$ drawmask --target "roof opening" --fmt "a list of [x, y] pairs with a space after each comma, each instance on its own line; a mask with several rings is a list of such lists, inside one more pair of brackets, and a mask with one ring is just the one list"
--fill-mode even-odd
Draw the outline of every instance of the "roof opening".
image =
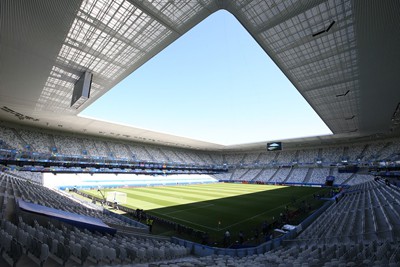
[[135, 127], [226, 145], [330, 134], [329, 129], [275, 64], [237, 20], [227, 11], [222, 10], [213, 14], [154, 57], [90, 106], [80, 113], [81, 116], [131, 125]]

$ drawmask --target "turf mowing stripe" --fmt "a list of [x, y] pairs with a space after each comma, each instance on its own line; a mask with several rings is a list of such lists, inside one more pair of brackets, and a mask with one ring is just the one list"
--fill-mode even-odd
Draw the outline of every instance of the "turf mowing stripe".
[[188, 197], [192, 197], [195, 195], [197, 199], [202, 200], [208, 200], [209, 198], [203, 196], [218, 197], [222, 194], [210, 194], [206, 193], [209, 191], [197, 190], [178, 189], [176, 188], [156, 188], [158, 189], [154, 189], [162, 193], [163, 192], [171, 192], [171, 194], [175, 192], [176, 193], [187, 195]]
[[[219, 195], [223, 192], [228, 194], [223, 194], [226, 196], [240, 195], [243, 194], [259, 192], [265, 191], [264, 189], [262, 190], [251, 190], [253, 191], [247, 190], [238, 190], [234, 189], [216, 188], [206, 188], [208, 189], [201, 188], [203, 189], [197, 188], [193, 188], [195, 189], [189, 191], [194, 192], [199, 192], [199, 190], [201, 190], [207, 192], [219, 193], [217, 194]], [[170, 188], [164, 188], [169, 191], [172, 190], [178, 190], [181, 192], [188, 191], [188, 189], [186, 187], [182, 186], [179, 187], [181, 188], [173, 187], [172, 189]]]
[[254, 191], [245, 191], [229, 190], [219, 189], [199, 188], [193, 189], [181, 188], [177, 188], [169, 189], [170, 188], [166, 189], [169, 191], [172, 190], [182, 192], [190, 192], [193, 194], [202, 194], [219, 197], [220, 196], [226, 197], [227, 196], [233, 196], [245, 194], [250, 193], [254, 193]]
[[194, 195], [201, 198], [201, 200], [208, 200], [221, 198], [231, 196], [222, 192], [220, 192], [210, 193], [209, 190], [181, 190], [169, 189], [166, 191], [170, 192], [174, 192], [177, 194], [184, 196], [192, 196]]
[[[188, 200], [188, 199], [181, 196], [176, 196], [172, 197], [164, 196], [163, 195], [157, 192], [153, 192], [155, 190], [146, 188], [141, 190], [130, 191], [126, 189], [119, 190], [119, 191], [127, 193], [127, 196], [133, 200], [131, 201], [134, 201], [138, 199], [141, 200], [145, 200], [149, 202], [155, 203], [162, 206], [166, 207], [167, 206], [173, 206], [177, 205], [188, 204], [197, 202], [199, 201]], [[203, 201], [207, 200], [208, 199], [203, 199]]]
[[[192, 195], [200, 195], [221, 196], [227, 196], [228, 194], [220, 194], [226, 190], [211, 190], [207, 188], [203, 188], [199, 187], [196, 188], [184, 186], [178, 186], [180, 187], [173, 186], [175, 187], [165, 187], [161, 188], [159, 187], [151, 189], [153, 190], [170, 191], [182, 193], [188, 193]], [[240, 194], [240, 192], [238, 193], [237, 191], [229, 190], [232, 194], [228, 195], [236, 195]], [[211, 191], [213, 191], [213, 193], [208, 193]]]
[[243, 187], [242, 184], [222, 183], [216, 183], [212, 184], [193, 185], [177, 186], [172, 186], [177, 188], [180, 187], [191, 188], [195, 189], [202, 188], [210, 188], [215, 190], [216, 189], [224, 189], [238, 191], [262, 191], [265, 189], [260, 189], [264, 187], [265, 186], [259, 185], [258, 185], [250, 189], [250, 187]]
[[[164, 195], [162, 196], [177, 198], [178, 196], [169, 190], [165, 190], [164, 188], [153, 188], [150, 190], [145, 192], [155, 192], [160, 195]], [[182, 194], [182, 192], [179, 192], [180, 196], [185, 196], [185, 199], [188, 199], [192, 201], [201, 201], [206, 200], [206, 198], [199, 196], [201, 197], [196, 196], [195, 197], [193, 193], [190, 193]]]
[[[148, 194], [157, 196], [157, 198], [162, 198], [166, 200], [171, 200], [177, 202], [178, 204], [182, 204], [195, 202], [204, 201], [210, 199], [207, 197], [203, 197], [202, 198], [200, 194], [194, 194], [194, 192], [187, 192], [184, 194], [181, 193], [177, 194], [173, 194], [162, 192], [159, 191], [161, 190], [155, 190], [154, 188], [152, 189], [141, 190], [140, 189], [139, 194]], [[196, 197], [193, 196], [196, 195]]]
[[280, 186], [260, 185], [250, 185], [246, 184], [246, 186], [243, 186], [243, 184], [234, 184], [220, 183], [213, 187], [210, 187], [210, 191], [229, 191], [237, 194], [242, 193], [250, 193], [259, 192], [277, 189], [284, 188], [287, 186]]
[[[162, 208], [166, 206], [162, 204], [157, 204], [147, 201], [148, 200], [145, 201], [138, 199], [137, 198], [132, 200], [132, 202], [131, 202], [127, 192], [127, 202], [128, 203], [124, 204], [130, 207], [145, 209], [152, 208], [152, 209], [157, 208]], [[102, 196], [97, 191], [95, 192], [87, 191], [85, 190], [83, 191], [87, 193], [102, 198]], [[107, 188], [106, 192], [109, 191], [113, 191], [124, 192], [120, 189], [116, 190], [108, 190]]]
[[[173, 189], [171, 190], [187, 190], [195, 192], [199, 190], [207, 191], [208, 190], [213, 188], [211, 187], [205, 187], [207, 186], [202, 187], [196, 186], [198, 187], [192, 186], [172, 186], [170, 187], [163, 187], [168, 190], [169, 190]], [[235, 190], [230, 190], [233, 191]]]
[[175, 201], [178, 199], [171, 199], [170, 197], [168, 201], [166, 198], [160, 198], [159, 195], [150, 193], [142, 192], [135, 190], [134, 192], [126, 190], [121, 190], [121, 192], [127, 193], [127, 197], [131, 198], [133, 202], [136, 200], [140, 200], [145, 201], [156, 204], [162, 206], [171, 206], [181, 204], [183, 203], [180, 201]]
[[[201, 201], [205, 201], [217, 199], [222, 198], [229, 197], [229, 195], [221, 194], [215, 195], [217, 194], [210, 195], [206, 193], [208, 191], [200, 191], [202, 190], [192, 191], [185, 190], [183, 191], [178, 191], [179, 195], [174, 195], [174, 198], [179, 200], [180, 204], [184, 204], [193, 203]], [[193, 201], [193, 197], [190, 197], [193, 195], [200, 196], [204, 196], [201, 198], [199, 198], [195, 201]], [[168, 190], [169, 192], [171, 191], [169, 190]], [[161, 194], [163, 193], [158, 193]], [[187, 200], [192, 200], [190, 201]]]

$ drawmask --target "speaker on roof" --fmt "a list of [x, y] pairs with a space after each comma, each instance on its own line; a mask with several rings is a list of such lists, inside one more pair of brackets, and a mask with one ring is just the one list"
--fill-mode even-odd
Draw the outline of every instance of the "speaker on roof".
[[93, 74], [89, 72], [85, 71], [81, 76], [76, 83], [75, 83], [71, 101], [71, 107], [77, 109], [81, 106], [89, 99], [92, 81]]

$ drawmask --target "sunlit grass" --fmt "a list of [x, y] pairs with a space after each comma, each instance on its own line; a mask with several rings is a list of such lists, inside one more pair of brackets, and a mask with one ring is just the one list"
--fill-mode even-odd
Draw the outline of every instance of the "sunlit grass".
[[[260, 228], [264, 221], [271, 222], [279, 218], [279, 214], [287, 208], [295, 210], [306, 203], [311, 205], [314, 210], [322, 203], [313, 199], [313, 194], [318, 194], [325, 189], [308, 187], [291, 187], [283, 186], [223, 183], [207, 184], [177, 186], [149, 187], [108, 189], [102, 190], [103, 195], [110, 191], [124, 192], [127, 196], [127, 203], [122, 205], [135, 209], [142, 209], [149, 214], [190, 227], [196, 230], [207, 232], [211, 237], [218, 238], [226, 230], [236, 233], [241, 230], [249, 234], [256, 228]], [[93, 190], [84, 192], [101, 197], [100, 191]]]

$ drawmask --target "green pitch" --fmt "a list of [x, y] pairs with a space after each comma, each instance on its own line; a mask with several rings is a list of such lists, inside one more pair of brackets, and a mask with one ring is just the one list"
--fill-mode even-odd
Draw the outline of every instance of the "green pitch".
[[[327, 189], [307, 187], [292, 187], [268, 185], [263, 185], [220, 183], [210, 184], [178, 186], [128, 188], [109, 189], [109, 191], [119, 191], [127, 194], [127, 203], [123, 206], [142, 209], [147, 213], [205, 232], [214, 237], [221, 236], [227, 229], [232, 233], [237, 233], [241, 230], [249, 236], [255, 228], [259, 229], [264, 221], [271, 222], [278, 219], [280, 214], [287, 207], [294, 210], [305, 204], [310, 205], [314, 211], [321, 203], [313, 199], [313, 194], [320, 194]], [[99, 191], [93, 190], [84, 192], [100, 197]]]

